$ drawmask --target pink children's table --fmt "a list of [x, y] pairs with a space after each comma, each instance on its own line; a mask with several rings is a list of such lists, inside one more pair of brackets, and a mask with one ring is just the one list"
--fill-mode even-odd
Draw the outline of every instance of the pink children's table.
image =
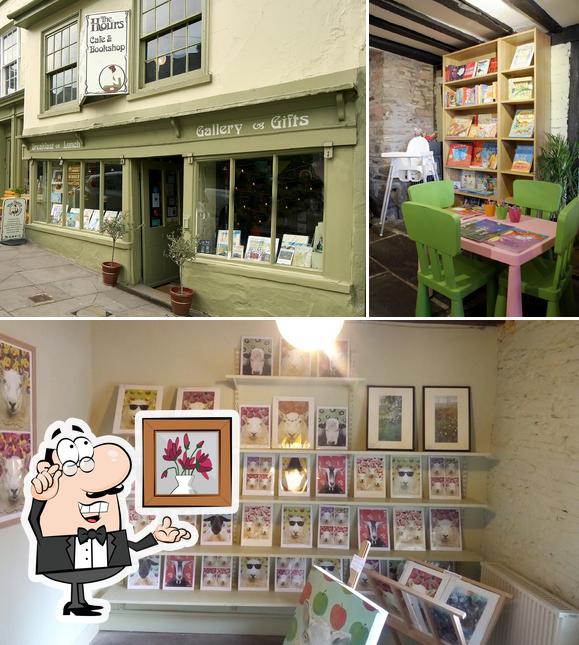
[[[508, 281], [507, 304], [506, 312], [508, 317], [522, 317], [521, 266], [539, 256], [554, 246], [556, 233], [556, 222], [522, 215], [520, 222], [514, 224], [508, 219], [501, 223], [513, 226], [519, 229], [526, 230], [547, 236], [544, 240], [517, 253], [511, 250], [506, 250], [496, 246], [461, 237], [461, 249], [508, 265]], [[468, 223], [485, 219], [497, 220], [495, 218], [477, 217], [470, 219]]]

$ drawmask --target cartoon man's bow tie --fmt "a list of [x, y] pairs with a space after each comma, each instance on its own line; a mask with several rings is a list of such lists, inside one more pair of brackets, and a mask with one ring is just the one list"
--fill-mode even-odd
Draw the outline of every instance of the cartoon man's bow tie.
[[77, 538], [82, 545], [90, 539], [96, 539], [102, 546], [106, 540], [106, 530], [104, 526], [102, 526], [95, 530], [93, 529], [87, 530], [81, 527], [77, 529]]

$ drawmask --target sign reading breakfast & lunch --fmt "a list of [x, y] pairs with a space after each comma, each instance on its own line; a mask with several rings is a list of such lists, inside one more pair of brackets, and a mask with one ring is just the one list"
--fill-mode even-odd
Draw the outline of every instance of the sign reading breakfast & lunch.
[[81, 101], [83, 96], [106, 96], [128, 93], [128, 28], [129, 12], [125, 11], [113, 12], [85, 15], [83, 23], [80, 44], [81, 49], [80, 66], [79, 70]]

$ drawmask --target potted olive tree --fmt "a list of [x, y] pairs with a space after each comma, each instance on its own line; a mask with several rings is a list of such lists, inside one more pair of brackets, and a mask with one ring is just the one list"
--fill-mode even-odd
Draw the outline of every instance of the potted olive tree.
[[101, 265], [104, 285], [116, 286], [117, 282], [122, 266], [120, 263], [114, 261], [114, 257], [117, 240], [121, 238], [127, 232], [128, 228], [125, 224], [122, 211], [119, 211], [117, 215], [113, 218], [105, 219], [100, 229], [102, 233], [110, 236], [112, 240], [112, 250], [111, 261], [103, 262]]
[[180, 316], [186, 316], [190, 311], [194, 290], [183, 286], [183, 272], [185, 263], [189, 261], [194, 261], [196, 257], [198, 238], [197, 236], [185, 236], [183, 230], [167, 235], [168, 246], [166, 250], [166, 256], [170, 258], [179, 268], [179, 286], [170, 288], [171, 304], [173, 313]]

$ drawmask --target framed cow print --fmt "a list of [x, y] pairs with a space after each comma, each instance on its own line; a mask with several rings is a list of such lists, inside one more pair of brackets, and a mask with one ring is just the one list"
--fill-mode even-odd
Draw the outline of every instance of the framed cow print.
[[160, 410], [162, 406], [163, 386], [135, 385], [119, 385], [115, 415], [113, 425], [113, 434], [131, 434], [135, 432], [136, 416], [138, 412], [144, 412], [156, 410]]
[[348, 459], [347, 455], [335, 454], [318, 454], [316, 457], [316, 496], [327, 497], [346, 497], [348, 492]]
[[423, 386], [423, 417], [424, 451], [470, 451], [470, 386], [443, 387]]
[[316, 447], [320, 450], [335, 450], [341, 448], [347, 451], [348, 447], [348, 407], [318, 407], [316, 417]]
[[219, 397], [219, 389], [207, 387], [180, 387], [177, 392], [176, 405], [176, 410], [212, 410], [219, 409], [220, 404]]
[[367, 415], [367, 450], [392, 450], [410, 451], [414, 449], [414, 387], [400, 386], [368, 386]]
[[240, 365], [240, 375], [263, 376], [269, 376], [273, 375], [273, 338], [259, 337], [241, 337]]

